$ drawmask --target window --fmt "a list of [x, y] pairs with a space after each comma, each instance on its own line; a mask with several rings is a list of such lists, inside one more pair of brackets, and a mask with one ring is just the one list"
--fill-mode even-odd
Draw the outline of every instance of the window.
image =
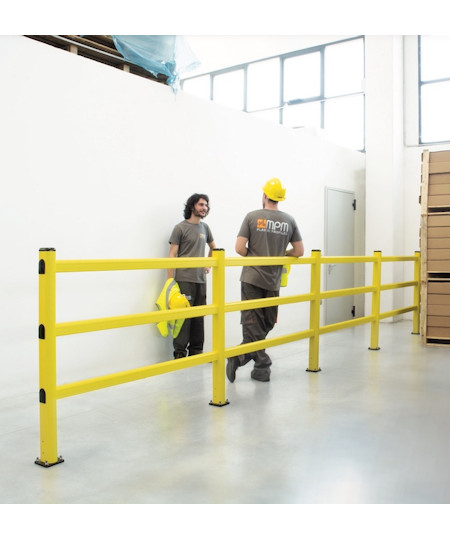
[[351, 40], [331, 46], [325, 48], [325, 98], [349, 94], [361, 91], [364, 78], [364, 49], [362, 40]]
[[311, 103], [300, 104], [288, 106], [283, 109], [283, 125], [296, 128], [307, 127], [321, 128], [321, 107], [320, 102], [313, 102]]
[[325, 129], [332, 139], [349, 148], [360, 149], [364, 148], [364, 97], [361, 95], [351, 96], [353, 95], [337, 100], [330, 99], [325, 102], [325, 110], [324, 114], [325, 124]]
[[450, 142], [450, 61], [450, 36], [419, 36], [419, 140], [420, 144], [443, 142]]
[[288, 103], [295, 100], [319, 97], [321, 93], [321, 62], [320, 53], [304, 54], [288, 58], [284, 62], [284, 101]]
[[278, 108], [280, 104], [280, 62], [279, 58], [272, 59], [249, 64], [247, 70], [247, 111], [255, 111], [273, 108]]
[[[363, 82], [365, 74], [364, 61], [364, 36], [357, 37], [263, 59], [205, 75], [186, 79], [182, 83], [182, 89], [188, 92], [203, 96], [229, 107], [244, 111], [257, 117], [292, 128], [311, 127], [325, 129], [331, 137], [341, 144], [357, 150], [364, 150], [365, 141], [364, 136], [365, 126]], [[205, 78], [212, 81], [213, 93], [209, 98], [209, 87]], [[195, 87], [192, 82], [201, 79]]]
[[244, 73], [243, 68], [239, 70], [229, 71], [213, 77], [213, 100], [216, 102], [226, 106], [240, 110], [244, 110]]
[[209, 74], [184, 81], [183, 88], [185, 90], [189, 93], [198, 97], [206, 99], [210, 99], [211, 91], [210, 87], [211, 83]]

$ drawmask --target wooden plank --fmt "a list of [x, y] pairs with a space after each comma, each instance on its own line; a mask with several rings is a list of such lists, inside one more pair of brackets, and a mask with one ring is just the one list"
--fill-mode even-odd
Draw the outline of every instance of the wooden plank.
[[89, 38], [76, 35], [65, 35], [61, 37], [65, 37], [71, 40], [99, 50], [118, 57], [124, 59], [120, 52], [113, 46], [112, 47], [104, 45], [98, 41], [93, 39], [88, 39], [92, 37], [90, 35]]
[[426, 342], [427, 324], [427, 304], [425, 300], [427, 296], [427, 248], [428, 214], [427, 202], [428, 198], [429, 159], [430, 155], [429, 150], [423, 150], [422, 156], [421, 172], [422, 176], [420, 200], [421, 209], [420, 224], [420, 241], [421, 257], [420, 280], [420, 297], [422, 300], [420, 303], [420, 326], [419, 330], [422, 342]]

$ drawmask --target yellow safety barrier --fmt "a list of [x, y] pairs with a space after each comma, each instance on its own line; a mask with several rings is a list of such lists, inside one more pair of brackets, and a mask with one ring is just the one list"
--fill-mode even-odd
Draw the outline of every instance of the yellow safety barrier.
[[[226, 358], [309, 338], [309, 359], [307, 371], [319, 372], [319, 337], [323, 334], [371, 322], [371, 337], [369, 350], [379, 350], [379, 320], [413, 311], [413, 333], [419, 334], [420, 252], [416, 252], [414, 256], [383, 257], [380, 251], [373, 252], [373, 256], [323, 257], [320, 251], [312, 251], [311, 256], [302, 258], [270, 257], [225, 258], [225, 251], [218, 249], [214, 250], [213, 257], [110, 260], [94, 260], [56, 261], [56, 251], [52, 248], [42, 248], [39, 254], [39, 383], [40, 421], [40, 456], [34, 462], [48, 468], [64, 461], [57, 451], [57, 400], [63, 398], [208, 363], [212, 363], [212, 399], [209, 404], [220, 407], [228, 404], [225, 393], [225, 362]], [[138, 314], [61, 323], [56, 323], [56, 273], [179, 268], [198, 268], [207, 266], [212, 268], [212, 304], [174, 310], [156, 311]], [[57, 386], [56, 369], [56, 337], [67, 335], [153, 323], [181, 318], [189, 318], [212, 315], [212, 351], [196, 355]], [[280, 297], [225, 303], [225, 268], [234, 266], [273, 265], [311, 265], [310, 293]], [[310, 302], [310, 327], [290, 334], [226, 348], [225, 343], [225, 314], [243, 310], [296, 303]], [[372, 308], [371, 315], [320, 327], [320, 305], [323, 298], [372, 293]], [[373, 263], [372, 286], [358, 287], [329, 291], [321, 291], [322, 264]], [[413, 305], [380, 314], [380, 292], [404, 287], [414, 287]], [[403, 262], [414, 261], [414, 280], [381, 285], [381, 267], [383, 262]]]

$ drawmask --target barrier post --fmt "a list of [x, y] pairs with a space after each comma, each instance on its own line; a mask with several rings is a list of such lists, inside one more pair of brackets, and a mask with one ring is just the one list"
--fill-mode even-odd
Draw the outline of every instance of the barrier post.
[[375, 290], [372, 294], [372, 316], [374, 319], [371, 323], [371, 337], [369, 350], [379, 350], [379, 327], [380, 303], [381, 289], [380, 291], [381, 283], [381, 259], [382, 255], [381, 251], [374, 251], [373, 254], [376, 259], [373, 264], [373, 280], [372, 280]]
[[217, 358], [212, 362], [213, 396], [210, 405], [221, 407], [229, 403], [225, 396], [225, 251], [222, 249], [214, 249], [212, 254], [217, 263], [213, 268], [213, 278], [212, 297], [213, 303], [217, 309], [217, 313], [212, 316], [212, 345], [213, 349], [217, 354]]
[[312, 250], [311, 255], [314, 260], [311, 264], [311, 280], [310, 291], [314, 298], [310, 302], [310, 328], [315, 332], [309, 339], [309, 363], [306, 371], [317, 372], [322, 370], [319, 367], [319, 338], [320, 316], [320, 303], [321, 281], [321, 250]]
[[54, 248], [41, 248], [39, 263], [39, 378], [40, 426], [40, 458], [35, 459], [35, 463], [44, 467], [49, 467], [65, 461], [57, 453], [57, 422], [56, 399], [56, 252]]
[[416, 308], [413, 314], [413, 327], [412, 334], [420, 334], [420, 302], [421, 268], [421, 264], [420, 251], [415, 251], [414, 272], [414, 280], [417, 284], [414, 286], [413, 299], [414, 305]]

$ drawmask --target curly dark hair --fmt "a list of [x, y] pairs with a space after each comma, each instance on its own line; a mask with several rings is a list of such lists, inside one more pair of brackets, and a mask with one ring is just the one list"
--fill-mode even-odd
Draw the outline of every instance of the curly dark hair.
[[191, 216], [194, 206], [200, 199], [204, 199], [208, 204], [208, 208], [206, 214], [207, 216], [210, 210], [209, 201], [209, 197], [207, 196], [208, 195], [195, 193], [189, 197], [185, 204], [184, 213], [184, 218], [188, 220]]

